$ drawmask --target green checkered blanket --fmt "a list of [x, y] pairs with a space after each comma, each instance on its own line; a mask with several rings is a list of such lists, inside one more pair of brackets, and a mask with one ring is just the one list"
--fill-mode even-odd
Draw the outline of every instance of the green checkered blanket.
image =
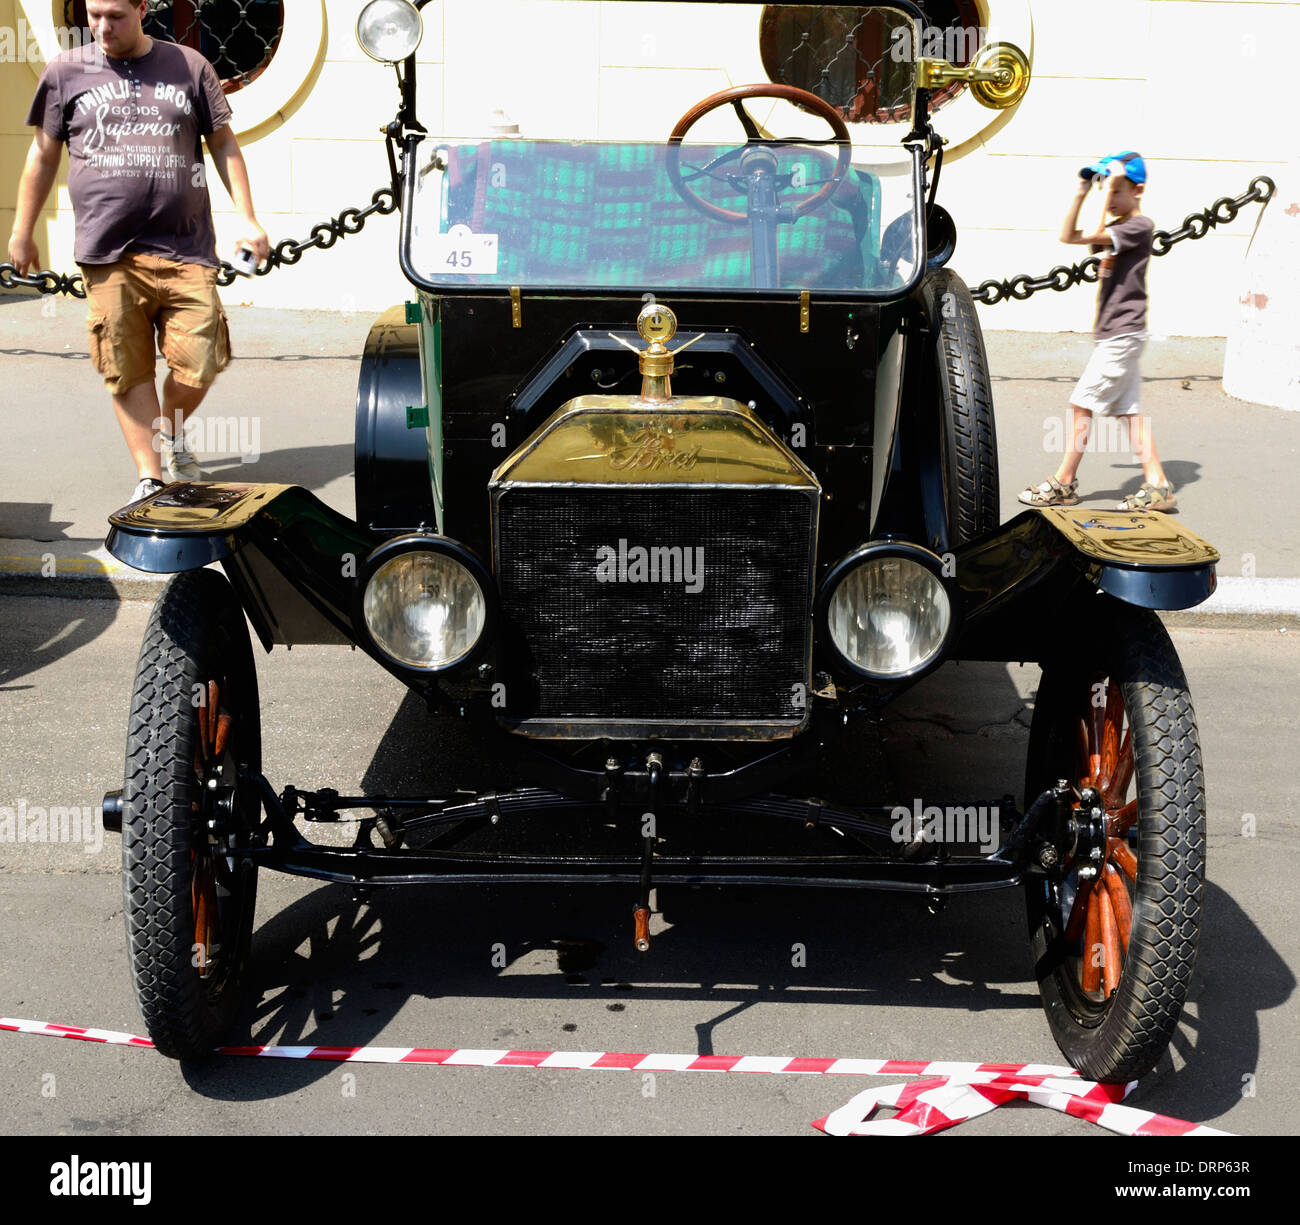
[[[666, 173], [664, 144], [496, 141], [450, 147], [440, 229], [463, 224], [474, 233], [498, 236], [498, 263], [496, 275], [436, 275], [444, 283], [606, 288], [697, 288], [727, 290], [752, 288], [750, 226], [743, 220], [730, 222], [706, 216], [678, 195]], [[842, 185], [833, 199], [805, 217], [778, 226], [778, 289], [868, 289], [887, 282], [879, 261], [880, 186], [871, 172], [854, 168], [849, 189]], [[784, 191], [782, 203], [804, 198], [825, 181], [831, 162], [825, 155], [804, 148], [779, 150], [781, 174], [801, 173], [805, 186]], [[710, 202], [743, 213], [745, 196], [728, 185], [701, 175], [690, 182]], [[727, 149], [685, 145], [680, 153], [683, 178]], [[852, 212], [837, 202], [848, 199]], [[735, 171], [735, 158], [725, 168]]]

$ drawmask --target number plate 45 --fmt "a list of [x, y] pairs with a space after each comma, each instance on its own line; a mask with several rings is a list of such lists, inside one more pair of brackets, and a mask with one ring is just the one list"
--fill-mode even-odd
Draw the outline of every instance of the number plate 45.
[[442, 274], [496, 274], [498, 265], [498, 236], [494, 234], [475, 234], [465, 225], [455, 225], [447, 233], [435, 235], [432, 245], [432, 267]]

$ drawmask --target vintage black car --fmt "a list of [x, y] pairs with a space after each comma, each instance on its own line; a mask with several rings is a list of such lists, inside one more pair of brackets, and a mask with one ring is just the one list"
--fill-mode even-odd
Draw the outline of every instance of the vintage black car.
[[[1197, 734], [1183, 671], [1155, 610], [1192, 607], [1214, 590], [1216, 551], [1162, 514], [1033, 509], [1000, 524], [993, 396], [972, 294], [949, 266], [957, 231], [934, 197], [944, 150], [928, 110], [934, 91], [958, 81], [992, 107], [1019, 103], [1029, 67], [1015, 46], [986, 44], [964, 68], [921, 57], [923, 13], [909, 2], [864, 9], [739, 5], [743, 31], [777, 14], [794, 48], [827, 13], [884, 53], [838, 102], [780, 80], [728, 88], [687, 107], [648, 85], [644, 106], [666, 118], [661, 139], [636, 141], [434, 137], [417, 119], [415, 49], [430, 0], [377, 0], [361, 13], [358, 37], [372, 57], [398, 65], [402, 107], [386, 134], [402, 219], [399, 261], [417, 296], [371, 328], [357, 394], [355, 520], [290, 485], [175, 484], [112, 515], [108, 548], [140, 570], [175, 573], [150, 617], [132, 697], [124, 787], [105, 798], [107, 818], [121, 823], [131, 969], [149, 1035], [165, 1055], [194, 1058], [213, 1048], [235, 1016], [250, 947], [257, 871], [271, 869], [362, 887], [496, 881], [612, 884], [630, 905], [629, 939], [648, 950], [654, 884], [851, 886], [921, 892], [936, 904], [961, 891], [1023, 886], [1035, 970], [1055, 1040], [1087, 1077], [1128, 1080], [1153, 1066], [1177, 1025], [1195, 960], [1205, 865], [1204, 797]], [[465, 721], [515, 763], [529, 785], [413, 796], [303, 791], [263, 775], [251, 625], [260, 645], [352, 644], [428, 701], [431, 745], [445, 721]], [[885, 704], [947, 660], [1031, 661], [1042, 665], [1021, 804], [1003, 804], [996, 846], [975, 848], [934, 827], [911, 795], [882, 797], [839, 766]], [[900, 124], [896, 157], [880, 167], [858, 161], [844, 114], [866, 106]], [[720, 4], [650, 5], [661, 45], [694, 37], [689, 24]], [[351, 847], [313, 845], [303, 819], [358, 821]], [[554, 852], [512, 840], [519, 823], [547, 817], [566, 835]], [[712, 110], [739, 121], [735, 139], [705, 145], [688, 138]], [[802, 135], [768, 131], [753, 115], [779, 101]], [[992, 778], [975, 807], [1019, 789], [1020, 779]]]

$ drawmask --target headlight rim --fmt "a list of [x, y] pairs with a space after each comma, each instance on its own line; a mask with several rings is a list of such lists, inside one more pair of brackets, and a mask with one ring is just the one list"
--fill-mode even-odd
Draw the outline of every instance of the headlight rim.
[[[957, 597], [957, 587], [953, 579], [943, 575], [943, 559], [927, 548], [902, 539], [882, 538], [859, 546], [834, 564], [819, 587], [815, 609], [815, 627], [824, 649], [834, 666], [858, 679], [865, 679], [881, 686], [917, 680], [934, 670], [947, 660], [958, 631], [961, 605]], [[904, 558], [925, 568], [941, 586], [948, 600], [949, 614], [946, 630], [938, 648], [929, 659], [907, 671], [885, 674], [865, 669], [840, 651], [831, 632], [829, 614], [832, 600], [841, 583], [851, 574], [870, 560], [891, 556]]]
[[[496, 586], [490, 571], [477, 554], [461, 543], [445, 536], [418, 532], [404, 534], [385, 541], [371, 551], [359, 568], [354, 590], [353, 617], [358, 643], [363, 645], [371, 655], [397, 674], [415, 677], [434, 677], [452, 674], [475, 664], [494, 639], [497, 622]], [[425, 552], [441, 554], [457, 562], [466, 569], [479, 587], [484, 603], [484, 625], [473, 647], [463, 655], [449, 663], [427, 666], [414, 665], [401, 660], [385, 651], [372, 634], [365, 615], [365, 596], [371, 580], [384, 565], [406, 552]]]
[[362, 52], [375, 62], [388, 65], [394, 65], [403, 62], [418, 51], [423, 39], [424, 30], [422, 13], [411, 0], [398, 0], [399, 3], [404, 3], [416, 17], [417, 33], [415, 43], [408, 55], [395, 60], [381, 58], [368, 48], [361, 35], [361, 26], [366, 13], [377, 0], [368, 0], [359, 12], [354, 30], [356, 41]]

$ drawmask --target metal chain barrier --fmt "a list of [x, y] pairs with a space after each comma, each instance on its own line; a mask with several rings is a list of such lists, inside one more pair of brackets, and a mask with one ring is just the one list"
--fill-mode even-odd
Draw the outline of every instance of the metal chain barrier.
[[[336, 217], [313, 226], [310, 238], [302, 242], [284, 240], [273, 247], [267, 260], [255, 270], [262, 277], [278, 267], [295, 265], [308, 249], [328, 249], [347, 235], [359, 233], [371, 214], [389, 215], [399, 208], [396, 193], [390, 186], [375, 191], [370, 204], [361, 209], [347, 208]], [[1256, 176], [1245, 193], [1237, 198], [1220, 197], [1208, 209], [1187, 216], [1174, 231], [1157, 230], [1153, 239], [1152, 254], [1165, 256], [1179, 241], [1200, 239], [1219, 225], [1231, 224], [1245, 205], [1257, 201], [1265, 204], [1276, 192], [1275, 182], [1267, 176]], [[970, 289], [975, 301], [990, 305], [1010, 299], [1024, 301], [1040, 290], [1050, 289], [1062, 292], [1078, 284], [1097, 282], [1100, 257], [1092, 256], [1075, 265], [1055, 267], [1038, 278], [1023, 273], [1005, 281], [987, 280]], [[79, 298], [86, 297], [80, 274], [65, 275], [46, 271], [21, 277], [12, 264], [4, 263], [0, 265], [0, 288], [34, 287], [44, 294], [66, 294]], [[230, 286], [239, 274], [223, 259], [217, 279], [218, 286]]]
[[[267, 259], [256, 270], [256, 275], [265, 276], [276, 268], [297, 264], [305, 252], [313, 248], [328, 249], [341, 239], [361, 232], [367, 219], [374, 214], [389, 215], [398, 209], [397, 195], [391, 186], [374, 191], [370, 204], [362, 208], [346, 208], [336, 217], [312, 226], [310, 238], [302, 242], [286, 239], [274, 245]], [[63, 294], [82, 299], [86, 296], [80, 273], [70, 275], [44, 271], [24, 276], [18, 274], [13, 264], [4, 263], [0, 265], [0, 288], [27, 287], [37, 288], [42, 294]], [[238, 276], [231, 264], [222, 260], [216, 283], [224, 287], [234, 283]]]
[[[1199, 239], [1220, 224], [1226, 225], [1235, 220], [1241, 208], [1255, 201], [1266, 203], [1276, 191], [1275, 183], [1268, 176], [1258, 176], [1251, 180], [1248, 191], [1237, 198], [1220, 197], [1208, 209], [1187, 216], [1179, 227], [1172, 231], [1157, 230], [1153, 236], [1152, 255], [1164, 256], [1178, 243], [1188, 239]], [[1005, 281], [986, 280], [977, 287], [969, 287], [974, 301], [990, 305], [1010, 299], [1024, 301], [1037, 291], [1049, 289], [1063, 292], [1082, 282], [1093, 283], [1097, 282], [1101, 256], [1091, 256], [1076, 265], [1055, 267], [1043, 276], [1018, 275]]]
[[[363, 208], [346, 208], [336, 217], [312, 226], [310, 238], [302, 242], [283, 240], [272, 248], [268, 257], [256, 270], [256, 275], [263, 276], [282, 266], [291, 266], [299, 262], [304, 252], [312, 248], [327, 249], [346, 236], [360, 233], [369, 217], [374, 214], [389, 215], [398, 209], [397, 195], [391, 186], [374, 191], [371, 203]], [[227, 261], [222, 261], [217, 283], [223, 287], [232, 284], [238, 275]]]

